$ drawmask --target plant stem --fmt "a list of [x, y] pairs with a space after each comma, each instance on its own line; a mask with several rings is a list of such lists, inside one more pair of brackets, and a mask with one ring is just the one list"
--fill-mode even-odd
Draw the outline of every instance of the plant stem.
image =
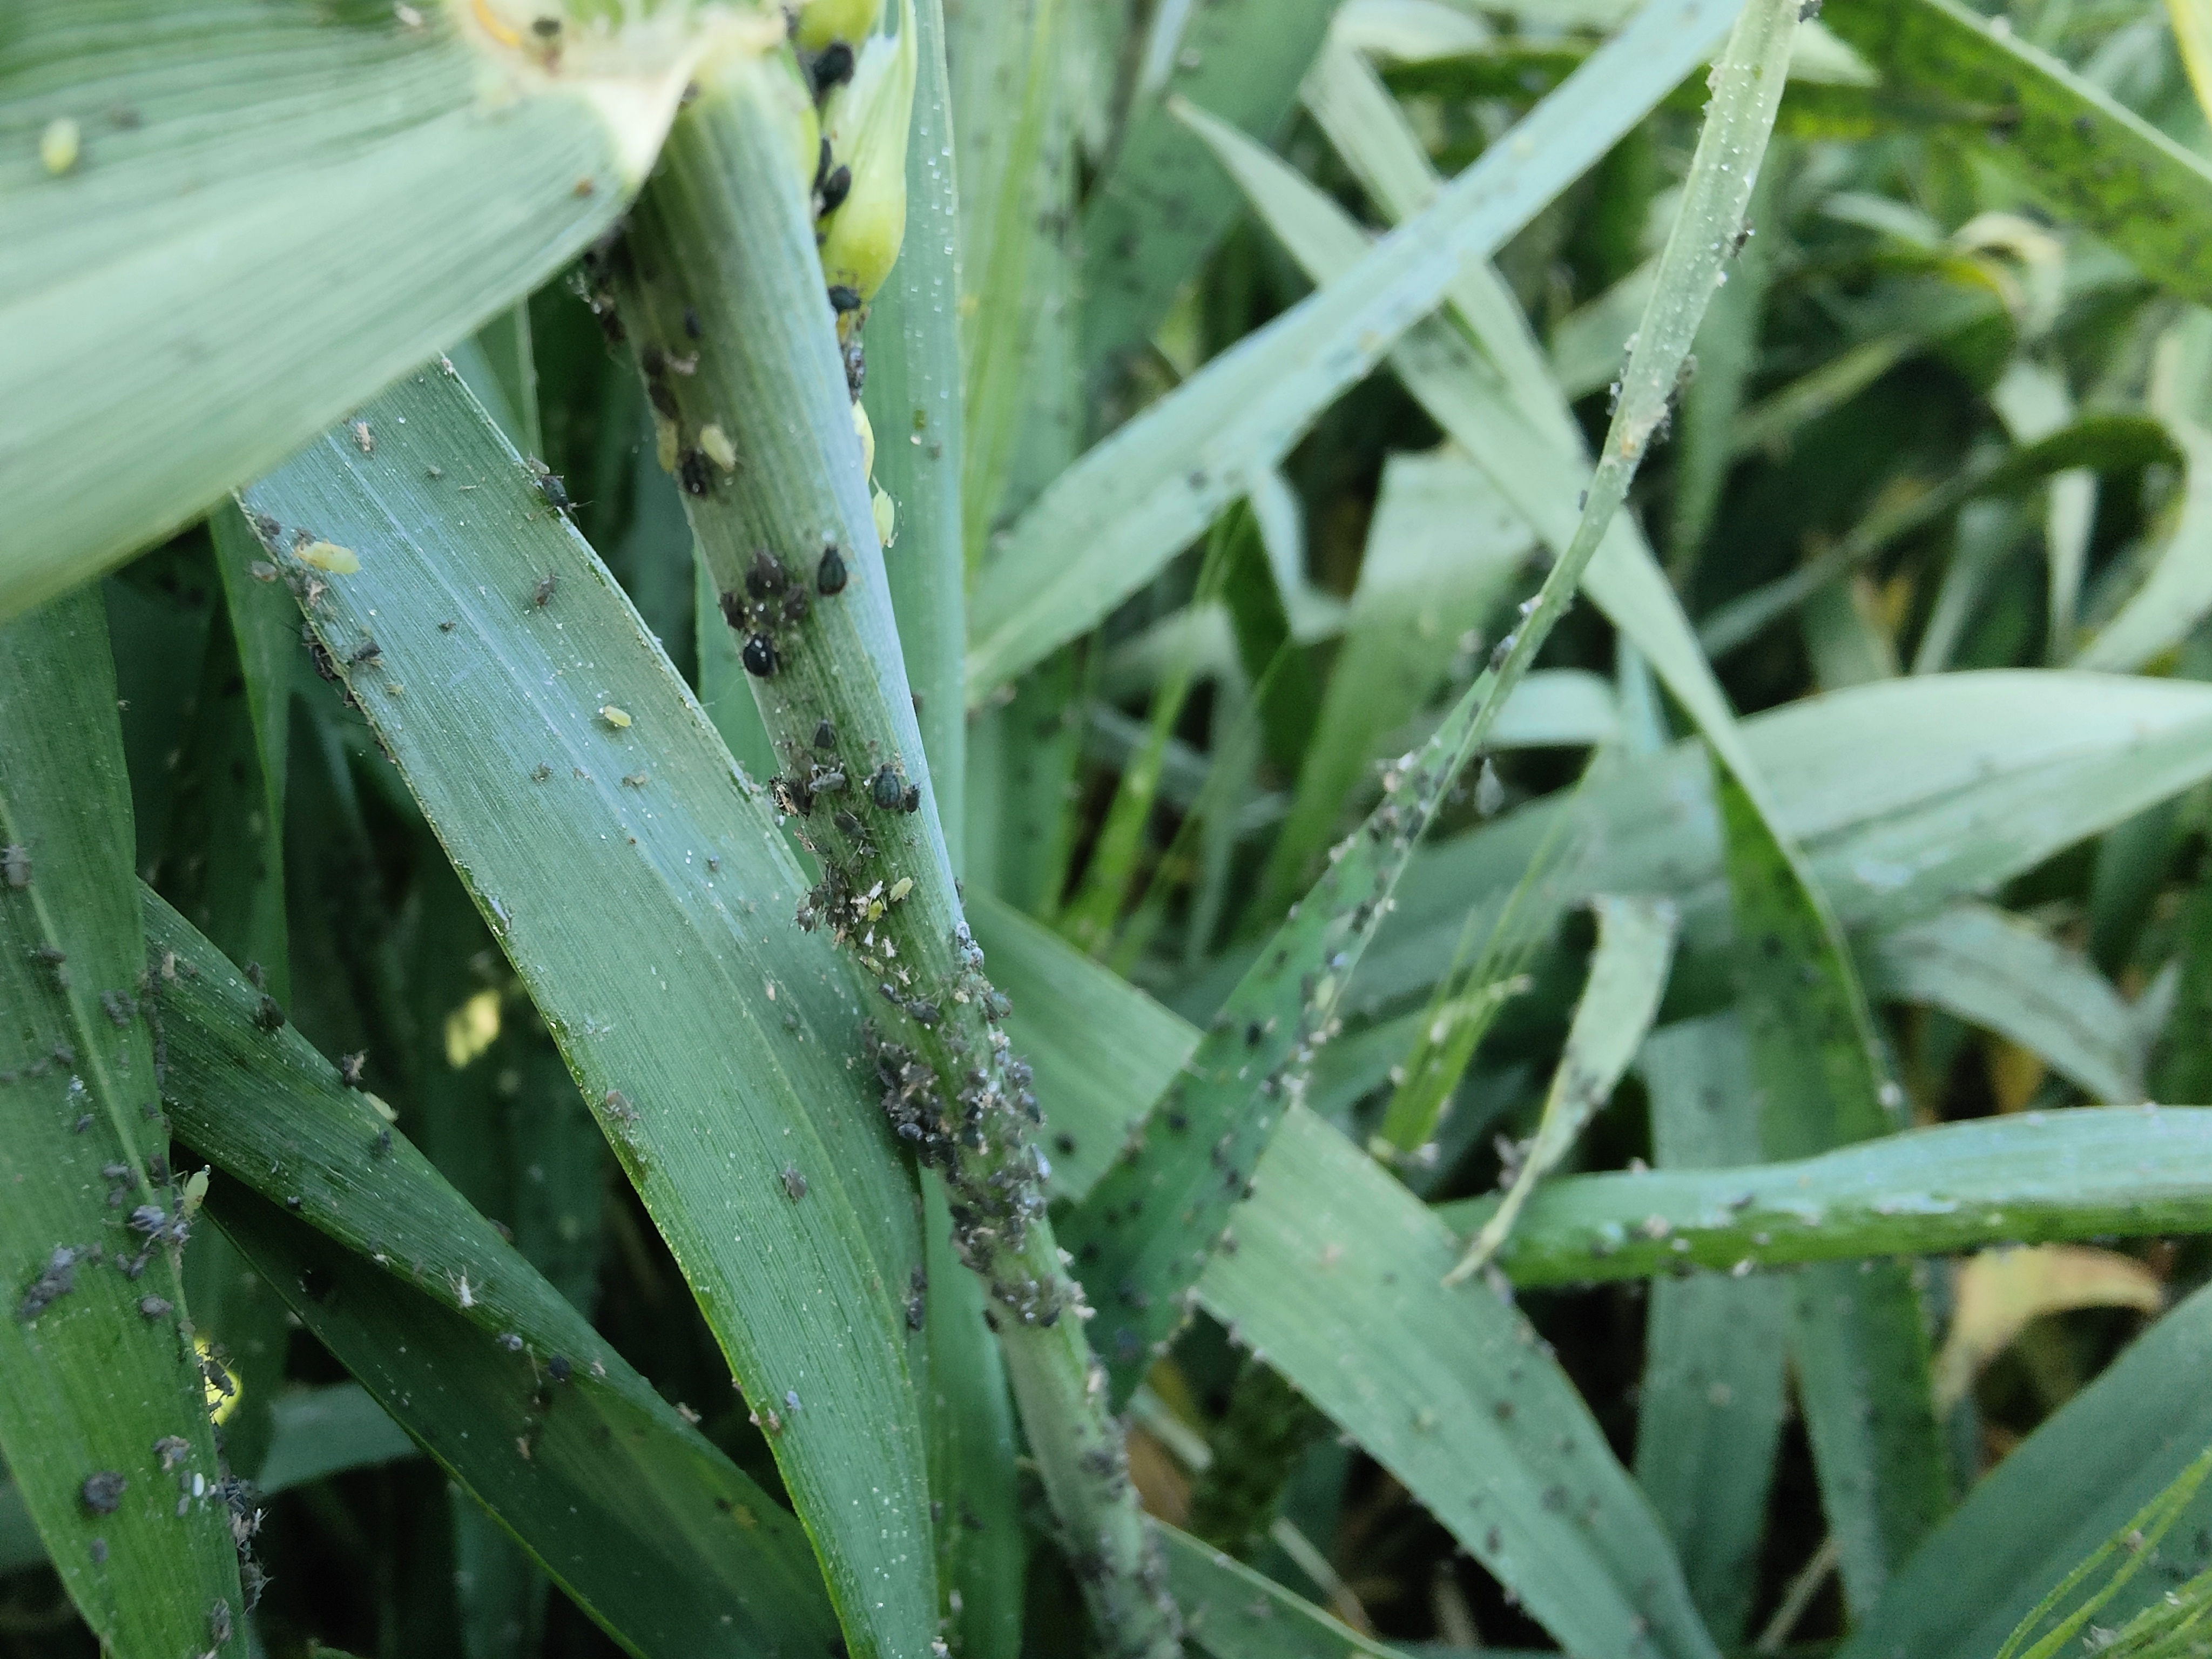
[[1108, 1652], [1158, 1659], [1180, 1653], [1178, 1620], [1127, 1471], [1121, 1433], [1083, 1333], [1083, 1292], [1065, 1270], [1044, 1207], [1030, 1075], [999, 1027], [1008, 1005], [988, 982], [962, 913], [906, 678], [849, 404], [846, 368], [816, 252], [802, 85], [788, 58], [732, 62], [704, 76], [633, 217], [629, 239], [593, 256], [592, 278], [612, 288], [683, 486], [692, 526], [732, 626], [739, 630], [756, 697], [783, 771], [768, 787], [823, 873], [798, 910], [798, 926], [830, 929], [883, 998], [860, 1038], [894, 1131], [946, 1178], [957, 1253], [985, 1281], [1026, 1431]]

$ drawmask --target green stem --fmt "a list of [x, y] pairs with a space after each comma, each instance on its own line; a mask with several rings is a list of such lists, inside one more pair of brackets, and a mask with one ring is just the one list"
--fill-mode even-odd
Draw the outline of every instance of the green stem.
[[813, 172], [793, 100], [805, 96], [787, 58], [726, 64], [678, 122], [624, 243], [596, 256], [594, 276], [611, 284], [675, 453], [694, 535], [743, 646], [756, 698], [783, 770], [769, 786], [793, 829], [821, 865], [822, 880], [799, 905], [798, 925], [830, 930], [877, 988], [855, 1060], [874, 1069], [890, 1121], [924, 1162], [944, 1171], [958, 1256], [985, 1281], [1028, 1437], [1109, 1652], [1164, 1659], [1180, 1653], [1179, 1623], [1127, 1472], [1121, 1431], [1082, 1331], [1083, 1294], [1064, 1268], [1045, 1209], [1029, 1067], [1012, 1055], [1000, 1022], [1008, 1005], [985, 979], [961, 907], [908, 690], [805, 195]]

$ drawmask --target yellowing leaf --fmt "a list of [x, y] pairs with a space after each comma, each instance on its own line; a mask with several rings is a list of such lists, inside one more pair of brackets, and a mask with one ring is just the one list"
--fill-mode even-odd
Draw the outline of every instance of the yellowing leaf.
[[2085, 1307], [2130, 1307], [2154, 1315], [2163, 1307], [2163, 1285], [2139, 1261], [2109, 1251], [2071, 1244], [1984, 1251], [1963, 1264], [1957, 1279], [1955, 1312], [1936, 1370], [1935, 1391], [1939, 1409], [1947, 1410], [1962, 1398], [1983, 1368], [2013, 1343], [2031, 1320], [2045, 1314]]

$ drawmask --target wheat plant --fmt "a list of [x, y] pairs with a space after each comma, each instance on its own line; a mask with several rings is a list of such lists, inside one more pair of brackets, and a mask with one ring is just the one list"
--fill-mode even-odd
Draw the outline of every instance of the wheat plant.
[[16, 0], [0, 21], [0, 1645], [11, 1656], [954, 1659], [1569, 1653], [1591, 1659], [2212, 1652], [2212, 10], [2075, 0]]

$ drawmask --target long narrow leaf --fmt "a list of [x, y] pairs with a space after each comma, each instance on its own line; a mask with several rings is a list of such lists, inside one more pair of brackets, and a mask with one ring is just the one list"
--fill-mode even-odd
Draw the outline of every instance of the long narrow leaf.
[[218, 1167], [210, 1211], [307, 1322], [380, 1401], [596, 1616], [640, 1652], [744, 1651], [748, 1644], [830, 1637], [830, 1612], [799, 1525], [684, 1421], [547, 1281], [295, 1030], [257, 1023], [260, 995], [174, 912], [149, 893], [144, 913], [147, 943], [164, 968], [163, 1017], [179, 1133]]
[[131, 816], [106, 631], [98, 592], [86, 591], [0, 629], [0, 1243], [7, 1273], [0, 1334], [0, 1448], [68, 1593], [101, 1645], [118, 1654], [192, 1654], [219, 1644], [246, 1611], [178, 1261], [191, 1225], [168, 1176], [157, 1048], [143, 1013], [146, 953], [136, 919]]
[[[609, 225], [644, 173], [707, 35], [759, 38], [750, 21], [666, 31], [653, 64], [626, 57], [629, 42], [572, 43], [551, 76], [511, 28], [503, 41], [464, 7], [386, 8], [369, 18], [274, 9], [235, 0], [113, 0], [90, 9], [67, 0], [15, 7], [0, 57], [0, 214], [10, 228], [0, 264], [0, 331], [11, 343], [0, 384], [0, 490], [40, 534], [14, 539], [0, 569], [0, 614], [19, 611], [198, 515], [226, 489], [268, 465], [409, 367], [526, 295]], [[58, 122], [72, 137], [42, 166], [38, 137]], [[122, 423], [159, 440], [118, 446]]]
[[1239, 343], [1079, 461], [1018, 521], [974, 593], [967, 694], [974, 702], [1097, 622], [1156, 574], [1224, 507], [1287, 451], [1322, 409], [1370, 369], [1395, 339], [1437, 304], [1464, 258], [1492, 253], [1711, 50], [1736, 9], [1722, 0], [1662, 0], [1649, 8], [1425, 211], [1376, 246], [1350, 272]]
[[[1838, 1545], [1844, 1583], [1853, 1608], [1870, 1607], [1887, 1578], [1942, 1512], [1948, 1495], [1943, 1453], [1935, 1415], [1928, 1340], [1917, 1293], [1906, 1267], [1889, 1262], [1808, 1268], [1796, 1284], [1790, 1342], [1826, 1513]], [[1887, 1133], [1902, 1094], [1884, 1077], [1863, 994], [1849, 957], [1836, 946], [1837, 927], [1733, 779], [1718, 780], [1735, 911], [1736, 990], [1763, 1102], [1759, 1116], [1761, 1144], [1769, 1158], [1802, 1157]]]
[[[362, 411], [378, 436], [374, 455], [333, 433], [248, 492], [246, 502], [302, 596], [324, 650], [337, 663], [535, 1001], [691, 1284], [755, 1410], [784, 1418], [789, 1394], [806, 1402], [771, 1443], [830, 1574], [849, 1637], [902, 1650], [937, 1614], [917, 1562], [929, 1559], [924, 1441], [908, 1365], [904, 1288], [921, 1255], [908, 1182], [842, 1046], [852, 1038], [854, 994], [836, 958], [787, 921], [805, 885], [752, 784], [744, 778], [608, 576], [454, 379], [429, 369]], [[289, 552], [302, 532], [354, 553], [360, 570], [323, 580]]]

